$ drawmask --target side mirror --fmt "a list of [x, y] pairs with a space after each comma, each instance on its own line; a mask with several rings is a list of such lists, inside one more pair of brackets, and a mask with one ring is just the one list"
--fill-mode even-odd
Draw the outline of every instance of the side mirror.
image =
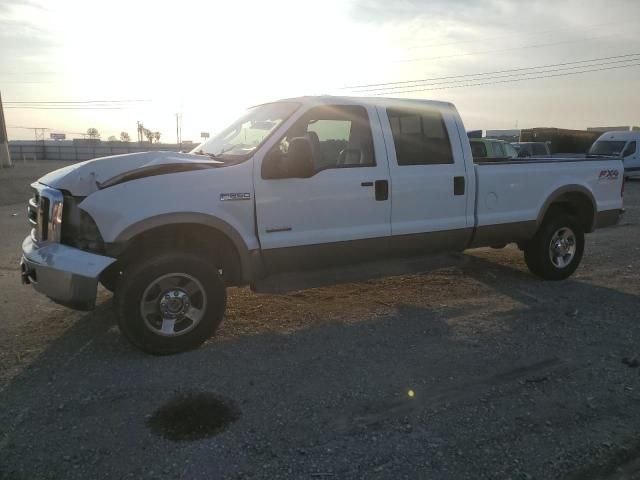
[[289, 141], [288, 154], [283, 154], [277, 147], [266, 155], [262, 164], [262, 177], [266, 179], [295, 178], [308, 178], [314, 175], [315, 171], [314, 157], [312, 147], [308, 138], [304, 137], [295, 137]]

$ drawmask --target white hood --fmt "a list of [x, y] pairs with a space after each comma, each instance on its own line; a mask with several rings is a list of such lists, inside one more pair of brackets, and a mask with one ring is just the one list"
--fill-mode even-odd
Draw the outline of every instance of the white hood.
[[[135, 178], [139, 178], [150, 175], [157, 175], [160, 167], [166, 165], [177, 165], [177, 171], [183, 171], [191, 165], [195, 168], [219, 165], [223, 163], [212, 159], [207, 156], [166, 151], [136, 153], [104, 157], [75, 164], [56, 170], [40, 178], [39, 182], [56, 189], [65, 190], [76, 196], [87, 196], [103, 187], [114, 180], [127, 174], [133, 174]], [[148, 170], [148, 175], [141, 173]], [[170, 171], [165, 171], [161, 173], [170, 173]], [[134, 175], [139, 171], [141, 175]]]

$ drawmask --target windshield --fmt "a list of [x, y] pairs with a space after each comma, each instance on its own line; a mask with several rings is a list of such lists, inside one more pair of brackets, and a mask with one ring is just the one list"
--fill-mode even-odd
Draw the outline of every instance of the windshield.
[[590, 148], [589, 154], [596, 155], [603, 155], [620, 156], [626, 144], [626, 141], [598, 141]]
[[191, 153], [206, 154], [223, 159], [245, 158], [256, 150], [273, 131], [299, 107], [298, 103], [279, 102], [254, 107], [247, 110], [243, 116], [221, 132], [194, 149]]

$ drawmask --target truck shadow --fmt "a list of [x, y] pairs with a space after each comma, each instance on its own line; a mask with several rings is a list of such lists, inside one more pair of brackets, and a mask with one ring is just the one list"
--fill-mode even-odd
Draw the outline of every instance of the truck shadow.
[[[220, 336], [195, 351], [169, 357], [151, 357], [128, 346], [115, 327], [112, 301], [108, 300], [73, 325], [0, 393], [0, 462], [9, 478], [32, 478], [45, 468], [51, 478], [68, 476], [69, 462], [81, 464], [84, 477], [146, 476], [150, 464], [182, 477], [216, 478], [244, 473], [267, 476], [291, 464], [289, 456], [302, 449], [301, 465], [324, 465], [339, 477], [353, 475], [354, 468], [380, 464], [379, 457], [389, 456], [389, 448], [370, 439], [385, 431], [408, 455], [425, 456], [425, 443], [439, 447], [453, 442], [458, 450], [468, 448], [468, 456], [485, 455], [464, 432], [510, 415], [500, 437], [485, 436], [517, 453], [521, 436], [543, 435], [535, 427], [524, 433], [516, 416], [523, 414], [518, 407], [500, 413], [484, 407], [487, 397], [497, 405], [509, 401], [508, 392], [536, 391], [552, 379], [566, 379], [595, 374], [585, 360], [623, 351], [640, 329], [637, 320], [638, 296], [574, 279], [554, 284], [542, 282], [521, 271], [474, 255], [463, 255], [461, 265], [445, 275], [480, 289], [461, 301], [453, 287], [434, 272], [348, 290], [357, 320], [349, 323], [330, 309], [324, 318], [311, 318], [309, 325], [284, 320], [265, 327], [260, 320], [234, 318], [239, 324], [228, 323]], [[145, 419], [164, 403], [186, 391], [212, 392], [232, 399], [240, 410], [239, 420], [220, 436], [174, 448], [169, 440], [153, 436], [145, 426]], [[287, 296], [267, 311], [269, 296], [255, 299], [255, 314], [277, 319], [283, 304], [293, 308], [319, 298], [329, 305], [339, 300], [345, 291], [337, 288]], [[583, 426], [599, 416], [625, 418], [625, 408], [620, 408], [575, 406], [582, 422], [575, 422], [565, 434], [578, 437]], [[438, 299], [403, 298], [401, 289], [389, 295], [388, 290], [406, 282], [434, 282], [433, 291], [442, 291]], [[532, 422], [558, 421], [557, 398], [540, 397], [526, 408], [535, 413]], [[449, 411], [464, 410], [470, 404], [483, 405], [483, 413], [466, 419], [473, 424], [456, 431], [448, 429]], [[338, 457], [326, 453], [347, 438], [362, 445], [356, 465], [347, 453]], [[371, 296], [358, 303], [360, 288], [374, 288], [374, 297], [385, 299], [372, 310]], [[488, 294], [502, 303], [495, 309], [479, 303]], [[613, 328], [627, 334], [616, 338], [603, 333]], [[451, 462], [461, 477], [466, 464]], [[198, 453], [204, 448], [213, 448], [205, 459]], [[245, 294], [240, 291], [231, 301], [242, 302]], [[197, 472], [189, 461], [198, 456]], [[158, 454], [167, 459], [158, 466]], [[430, 428], [420, 421], [429, 417]]]

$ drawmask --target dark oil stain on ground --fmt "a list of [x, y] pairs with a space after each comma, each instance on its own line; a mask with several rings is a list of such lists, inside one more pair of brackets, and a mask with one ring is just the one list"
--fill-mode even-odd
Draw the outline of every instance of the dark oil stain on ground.
[[196, 440], [216, 435], [224, 431], [228, 426], [239, 418], [240, 412], [231, 401], [210, 393], [202, 392], [187, 392], [179, 395], [158, 409], [147, 421], [147, 425], [153, 432], [173, 441], [187, 441]]

